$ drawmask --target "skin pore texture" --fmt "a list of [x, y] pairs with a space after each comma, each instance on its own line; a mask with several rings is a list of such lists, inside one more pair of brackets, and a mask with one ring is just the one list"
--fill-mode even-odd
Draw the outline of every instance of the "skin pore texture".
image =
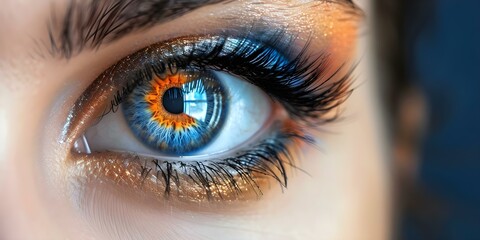
[[[0, 147], [0, 239], [266, 239], [387, 239], [390, 233], [389, 178], [382, 121], [375, 89], [376, 80], [371, 69], [372, 57], [368, 51], [369, 39], [362, 31], [370, 24], [368, 0], [355, 2], [368, 18], [363, 19], [359, 9], [353, 10], [351, 6], [333, 1], [294, 0], [290, 1], [260, 1], [240, 0], [206, 6], [171, 20], [137, 31], [95, 49], [86, 49], [68, 59], [51, 55], [48, 49], [48, 23], [52, 13], [61, 14], [69, 2], [61, 0], [49, 1], [5, 0], [0, 11]], [[210, 202], [172, 202], [152, 194], [139, 194], [126, 185], [109, 182], [107, 174], [88, 175], [87, 171], [77, 171], [71, 163], [75, 160], [71, 153], [75, 131], [84, 132], [92, 121], [81, 117], [74, 131], [67, 131], [65, 126], [72, 108], [85, 90], [108, 68], [125, 57], [155, 43], [186, 36], [221, 34], [227, 32], [240, 33], [253, 29], [279, 29], [296, 38], [291, 47], [299, 52], [308, 41], [308, 51], [314, 54], [328, 51], [330, 64], [324, 76], [330, 76], [340, 68], [340, 74], [349, 71], [349, 66], [361, 60], [354, 72], [353, 93], [339, 108], [341, 118], [312, 132], [317, 141], [317, 145], [299, 144], [296, 152], [297, 164], [304, 172], [290, 169], [288, 189], [283, 189], [270, 179], [261, 183], [264, 194], [259, 198], [249, 198], [245, 201], [221, 204]]]

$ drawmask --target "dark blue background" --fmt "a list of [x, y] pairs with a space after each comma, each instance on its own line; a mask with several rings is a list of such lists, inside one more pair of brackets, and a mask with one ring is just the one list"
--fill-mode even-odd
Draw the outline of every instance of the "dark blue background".
[[[425, 212], [421, 221], [405, 221], [404, 239], [480, 239], [480, 0], [435, 0], [430, 8], [423, 12], [428, 19], [426, 25], [412, 38], [407, 39], [412, 49], [406, 64], [412, 78], [425, 94], [428, 106], [428, 126], [422, 148], [419, 178], [419, 185], [435, 201], [430, 204], [441, 206], [434, 214]], [[407, 18], [407, 27], [414, 29], [416, 21]]]

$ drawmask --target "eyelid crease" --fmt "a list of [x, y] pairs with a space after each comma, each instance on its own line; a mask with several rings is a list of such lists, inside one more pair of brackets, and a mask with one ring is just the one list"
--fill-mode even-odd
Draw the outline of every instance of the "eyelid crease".
[[[324, 76], [331, 65], [327, 53], [323, 53], [318, 57], [314, 58], [307, 55], [308, 42], [298, 54], [290, 46], [294, 44], [295, 38], [287, 35], [283, 32], [276, 32], [267, 36], [267, 42], [253, 40], [249, 37], [242, 37], [238, 38], [226, 36], [196, 37], [179, 38], [168, 43], [161, 43], [150, 46], [128, 58], [126, 62], [133, 62], [140, 58], [145, 61], [145, 69], [138, 73], [137, 79], [151, 79], [151, 74], [162, 75], [167, 69], [171, 72], [194, 65], [198, 70], [202, 68], [228, 72], [241, 77], [260, 88], [284, 104], [289, 112], [299, 120], [312, 123], [311, 125], [332, 121], [336, 118], [334, 117], [327, 119], [321, 118], [343, 102], [352, 91], [349, 91], [352, 69], [342, 76], [338, 76], [343, 68], [342, 66], [329, 76]], [[120, 104], [124, 96], [118, 94], [115, 98], [120, 101], [113, 103], [112, 109]], [[123, 94], [128, 93], [128, 89], [143, 82], [139, 81], [123, 89]], [[315, 83], [320, 79], [325, 79], [320, 84]], [[119, 65], [131, 65], [122, 61]], [[282, 53], [277, 49], [283, 49]], [[289, 55], [292, 60], [288, 59]]]
[[152, 192], [159, 196], [171, 196], [176, 194], [176, 199], [189, 202], [219, 201], [227, 199], [231, 201], [256, 198], [263, 194], [262, 190], [271, 187], [271, 179], [275, 179], [282, 189], [286, 187], [288, 182], [287, 173], [290, 169], [298, 169], [294, 152], [303, 143], [313, 143], [312, 139], [304, 133], [303, 124], [316, 128], [321, 123], [332, 121], [332, 117], [327, 115], [348, 97], [351, 72], [341, 75], [342, 66], [335, 72], [326, 77], [330, 64], [328, 53], [321, 51], [318, 57], [311, 57], [308, 41], [300, 50], [296, 49], [295, 37], [282, 32], [276, 31], [260, 38], [250, 37], [251, 32], [244, 36], [226, 35], [207, 35], [182, 37], [155, 44], [128, 56], [118, 62], [101, 74], [89, 87], [79, 99], [72, 110], [72, 120], [66, 136], [68, 143], [72, 143], [81, 136], [88, 126], [119, 106], [132, 89], [154, 77], [191, 68], [198, 70], [220, 70], [237, 76], [257, 86], [283, 106], [289, 117], [282, 123], [287, 126], [275, 127], [271, 136], [238, 152], [236, 156], [216, 161], [196, 162], [197, 165], [180, 161], [172, 162], [168, 161], [112, 152], [85, 154], [75, 152], [73, 146], [67, 161], [73, 176], [111, 181], [142, 192]]
[[[48, 43], [43, 43], [51, 56], [68, 59], [75, 56], [85, 49], [97, 49], [105, 43], [110, 43], [140, 29], [145, 29], [173, 20], [199, 8], [211, 5], [234, 2], [233, 0], [184, 0], [180, 1], [172, 0], [139, 0], [135, 1], [129, 0], [108, 0], [102, 1], [88, 0], [86, 1], [74, 0], [69, 2], [65, 10], [59, 13], [52, 10], [47, 29]], [[345, 13], [354, 18], [363, 15], [362, 11], [350, 0], [316, 0], [319, 4], [332, 3], [346, 6]]]
[[[295, 120], [309, 119], [305, 123], [310, 126], [314, 126], [335, 120], [337, 116], [336, 114], [325, 119], [321, 116], [326, 116], [335, 108], [345, 101], [350, 93], [351, 71], [336, 79], [343, 66], [330, 76], [324, 76], [326, 70], [329, 66], [328, 53], [321, 53], [319, 57], [314, 58], [307, 55], [308, 49], [308, 41], [299, 52], [293, 48], [296, 38], [281, 31], [276, 31], [272, 33], [264, 32], [261, 39], [255, 40], [256, 32], [250, 32], [239, 37], [232, 37], [235, 35], [198, 36], [183, 37], [152, 45], [129, 56], [118, 62], [101, 74], [77, 102], [71, 112], [71, 116], [67, 125], [63, 141], [73, 142], [79, 135], [79, 130], [85, 121], [79, 118], [77, 112], [83, 112], [83, 116], [102, 116], [116, 109], [126, 95], [134, 88], [143, 82], [137, 79], [147, 79], [151, 77], [152, 71], [135, 70], [129, 69], [143, 64], [145, 60], [151, 64], [156, 60], [160, 59], [159, 51], [169, 51], [164, 46], [176, 45], [180, 47], [191, 48], [192, 44], [202, 39], [224, 39], [228, 38], [235, 39], [254, 39], [242, 42], [252, 44], [260, 44], [264, 47], [256, 47], [270, 52], [274, 49], [282, 49], [281, 55], [292, 59], [284, 68], [274, 72], [250, 63], [241, 56], [235, 54], [224, 56], [224, 60], [233, 57], [235, 61], [222, 61], [218, 60], [214, 63], [218, 65], [229, 63], [237, 63], [237, 67], [242, 67], [241, 64], [247, 64], [242, 71], [232, 72], [241, 77], [254, 73], [271, 73], [267, 76], [254, 76], [256, 79], [250, 81], [268, 93], [273, 89], [281, 91], [276, 95], [272, 95], [275, 99], [281, 101], [291, 115]], [[218, 57], [222, 51], [222, 44], [216, 47], [207, 57]], [[182, 58], [183, 66], [193, 61], [193, 55], [187, 55]], [[217, 66], [217, 69], [229, 71], [228, 66]], [[295, 82], [297, 86], [284, 88], [285, 84], [290, 85]], [[89, 106], [94, 98], [97, 106]], [[271, 81], [262, 81], [262, 77], [266, 77]], [[171, 66], [163, 66], [164, 71], [168, 67], [173, 71]], [[323, 79], [321, 83], [316, 83], [319, 79]], [[159, 66], [151, 65], [153, 69]], [[278, 82], [271, 80], [277, 78]], [[276, 84], [274, 88], [272, 84]]]

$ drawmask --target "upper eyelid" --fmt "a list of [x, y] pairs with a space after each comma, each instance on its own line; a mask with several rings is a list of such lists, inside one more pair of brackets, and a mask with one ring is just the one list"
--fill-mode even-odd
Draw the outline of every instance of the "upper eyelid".
[[[326, 72], [330, 62], [328, 55], [321, 51], [317, 57], [309, 53], [309, 42], [304, 43], [299, 50], [294, 49], [295, 37], [281, 31], [272, 33], [265, 32], [260, 38], [250, 40], [250, 37], [260, 35], [250, 33], [239, 38], [234, 35], [215, 36], [215, 40], [205, 36], [185, 37], [169, 41], [175, 45], [187, 39], [195, 39], [194, 43], [190, 42], [186, 45], [181, 44], [166, 51], [170, 53], [178, 51], [182, 52], [179, 57], [183, 56], [182, 62], [195, 56], [188, 53], [197, 52], [194, 47], [184, 53], [182, 49], [186, 46], [201, 46], [205, 40], [209, 46], [207, 51], [210, 58], [224, 57], [227, 63], [230, 55], [245, 55], [247, 60], [252, 55], [260, 53], [261, 57], [267, 52], [272, 52], [270, 65], [262, 65], [261, 61], [254, 65], [250, 65], [248, 72], [254, 71], [258, 66], [261, 70], [257, 72], [272, 71], [268, 78], [279, 80], [266, 82], [259, 80], [258, 76], [246, 74], [241, 68], [232, 68], [223, 65], [219, 62], [212, 64], [207, 59], [208, 64], [204, 62], [186, 61], [190, 64], [200, 64], [200, 67], [208, 66], [215, 70], [226, 71], [238, 75], [265, 90], [275, 84], [283, 86], [290, 86], [290, 81], [298, 81], [299, 85], [292, 89], [295, 93], [288, 96], [291, 101], [284, 103], [300, 111], [289, 111], [302, 122], [309, 123], [309, 119], [317, 119], [327, 122], [335, 119], [325, 119], [321, 118], [326, 112], [342, 103], [341, 99], [348, 96], [352, 71], [354, 67], [345, 73], [339, 73], [345, 66], [339, 66], [337, 70], [331, 74]], [[169, 58], [160, 58], [152, 53], [157, 51], [157, 45], [152, 45], [142, 50], [137, 52], [123, 59], [104, 72], [107, 79], [120, 79], [115, 85], [130, 83], [125, 78], [131, 78], [131, 73], [138, 73], [133, 71], [128, 75], [124, 70], [116, 71], [118, 65], [130, 65], [136, 61], [140, 67], [144, 65], [139, 62], [145, 61], [145, 55], [149, 60], [145, 62], [162, 62]], [[303, 103], [307, 102], [298, 103], [299, 99], [311, 98], [312, 102], [308, 106]], [[332, 84], [314, 86], [319, 79], [325, 82], [331, 82]], [[235, 49], [228, 48], [226, 43], [239, 43]], [[152, 68], [141, 73], [157, 74]], [[316, 102], [324, 105], [325, 109], [317, 109]], [[156, 64], [144, 64], [150, 68]], [[164, 66], [159, 72], [167, 70]], [[213, 50], [221, 46], [219, 51]], [[224, 45], [221, 39], [225, 40]], [[162, 45], [166, 43], [158, 43]]]
[[[49, 52], [53, 57], [60, 57], [68, 59], [78, 54], [85, 49], [97, 49], [105, 43], [109, 43], [124, 37], [136, 30], [150, 28], [158, 24], [168, 22], [203, 6], [230, 2], [233, 0], [193, 0], [190, 2], [170, 0], [158, 0], [150, 1], [138, 0], [134, 1], [128, 0], [121, 0], [91, 1], [79, 3], [73, 0], [68, 6], [64, 14], [58, 17], [54, 11], [48, 26]], [[352, 10], [349, 14], [356, 15], [360, 11], [351, 0], [315, 0], [321, 3], [332, 2], [346, 5]], [[179, 8], [180, 4], [184, 8]], [[55, 19], [60, 19], [59, 23]]]
[[[264, 176], [269, 176], [277, 180], [281, 187], [287, 187], [287, 172], [291, 169], [297, 168], [295, 164], [295, 159], [291, 158], [292, 154], [287, 147], [291, 143], [280, 141], [274, 144], [273, 145], [274, 138], [266, 138], [265, 142], [255, 146], [257, 152], [259, 152], [258, 157], [249, 150], [242, 153], [244, 157], [221, 158], [222, 161], [207, 161], [204, 163], [197, 162], [189, 164], [180, 162], [180, 163], [171, 162], [152, 159], [147, 163], [148, 160], [142, 161], [136, 161], [132, 167], [141, 164], [140, 179], [147, 179], [145, 173], [148, 174], [153, 171], [157, 173], [150, 176], [156, 176], [160, 173], [167, 172], [167, 176], [171, 171], [165, 169], [171, 169], [173, 164], [182, 164], [179, 169], [185, 169], [183, 173], [178, 175], [183, 176], [189, 176], [188, 173], [194, 171], [199, 168], [207, 169], [205, 172], [199, 173], [199, 180], [194, 178], [193, 183], [204, 183], [203, 179], [208, 179], [207, 184], [203, 185], [201, 184], [194, 189], [206, 189], [207, 194], [207, 199], [210, 199], [210, 188], [206, 187], [219, 182], [222, 183], [220, 185], [231, 186], [227, 183], [234, 182], [238, 179], [229, 176], [239, 176], [242, 184], [244, 181], [249, 188], [255, 190], [251, 193], [262, 194], [257, 178], [263, 179]], [[309, 136], [304, 136], [303, 132], [301, 132], [291, 120], [285, 123], [285, 130], [280, 131], [280, 134], [284, 134], [287, 140], [303, 140], [307, 142], [311, 141]], [[157, 56], [157, 55], [148, 54], [149, 51], [142, 50], [132, 55], [136, 55], [130, 58], [130, 56], [120, 61], [120, 66], [125, 61], [129, 62], [139, 60], [145, 60], [149, 63], [148, 58], [137, 57], [144, 54], [147, 56]], [[238, 174], [229, 174], [227, 178], [219, 177], [217, 178], [214, 172], [209, 171], [209, 169], [217, 169], [217, 168], [224, 172], [233, 172], [238, 171]], [[81, 165], [86, 161], [81, 157], [84, 155], [76, 155], [72, 151], [72, 159], [74, 164], [81, 162], [78, 166], [81, 170], [85, 168]], [[164, 178], [165, 186], [169, 186], [164, 188], [165, 196], [170, 195], [170, 185], [171, 186], [170, 176]], [[255, 45], [261, 45], [261, 44], [246, 38], [244, 41], [237, 41], [237, 38], [232, 37], [235, 43], [251, 43], [255, 42]], [[240, 168], [235, 165], [235, 163], [247, 165], [246, 167]], [[80, 104], [87, 108], [91, 108], [91, 104]], [[173, 48], [170, 44], [158, 43], [169, 47], [168, 49]], [[246, 171], [248, 174], [248, 178], [240, 178], [243, 177]], [[278, 39], [283, 39], [284, 35], [277, 35]], [[203, 176], [214, 176], [212, 180], [208, 180], [211, 179]], [[102, 170], [97, 170], [100, 172], [109, 172], [106, 166], [107, 171]], [[115, 78], [108, 75], [107, 79], [115, 79]], [[250, 177], [250, 174], [257, 174], [260, 176], [251, 175], [255, 177]], [[212, 36], [205, 36], [204, 38], [210, 39]], [[169, 40], [172, 41], [181, 41], [182, 38], [175, 40]], [[241, 45], [242, 47], [237, 49], [244, 49], [245, 45]], [[129, 182], [142, 182], [137, 180], [135, 181], [126, 181]], [[96, 177], [104, 177], [100, 175], [93, 175]], [[228, 180], [223, 184], [223, 179], [227, 179]], [[194, 43], [198, 42], [199, 38], [195, 40]], [[150, 167], [152, 162], [155, 167]], [[76, 139], [78, 137], [74, 136], [72, 140]], [[100, 80], [105, 79], [104, 77], [100, 77]], [[299, 60], [304, 58], [298, 56]], [[216, 52], [222, 52], [221, 49]], [[80, 119], [84, 119], [82, 115]], [[158, 189], [158, 185], [154, 186]], [[119, 74], [124, 74], [124, 71]], [[110, 163], [115, 168], [114, 164]], [[231, 51], [237, 52], [232, 49]], [[248, 160], [247, 164], [244, 163]], [[139, 174], [133, 174], [136, 176]], [[135, 159], [132, 155], [131, 157]], [[97, 164], [92, 164], [97, 166]], [[175, 45], [175, 42], [172, 45]]]
[[[135, 62], [142, 61], [144, 56], [151, 56], [156, 58], [156, 55], [147, 54], [155, 51], [155, 46], [151, 45], [124, 58], [116, 63], [99, 75], [95, 81], [96, 84], [91, 84], [82, 96], [77, 101], [71, 111], [73, 118], [68, 120], [65, 133], [62, 137], [63, 142], [71, 142], [78, 137], [79, 131], [82, 126], [79, 122], [84, 122], [83, 117], [73, 113], [81, 112], [86, 116], [101, 116], [108, 112], [111, 107], [106, 105], [115, 99], [115, 92], [106, 94], [105, 91], [118, 91], [123, 92], [123, 87], [128, 86], [130, 78], [132, 73], [139, 73], [131, 69], [128, 70], [131, 74], [127, 74], [125, 67], [130, 66]], [[317, 74], [322, 75], [324, 68], [329, 61], [309, 61], [308, 43], [303, 43], [307, 45], [300, 45], [301, 49], [295, 50], [292, 46], [297, 44], [286, 44], [295, 42], [296, 37], [282, 31], [279, 32], [259, 34], [257, 32], [239, 35], [224, 34], [216, 37], [224, 37], [236, 39], [240, 38], [255, 42], [262, 45], [275, 49], [287, 59], [288, 63], [301, 68], [296, 70], [292, 74], [303, 79], [305, 85], [312, 85], [317, 78]], [[311, 92], [313, 88], [308, 87], [308, 92], [301, 97], [310, 97], [314, 94], [314, 99], [318, 97], [331, 99], [338, 95], [338, 98], [343, 98], [344, 93], [341, 87], [349, 87], [350, 73], [345, 75], [335, 84], [331, 88], [325, 96]], [[167, 40], [171, 43], [193, 38], [194, 39], [208, 39], [212, 37], [211, 35], [201, 36], [183, 37]], [[308, 119], [313, 119], [310, 115], [314, 113], [309, 111], [310, 108], [316, 108], [314, 104], [316, 101], [311, 100], [307, 106], [303, 106], [305, 112], [310, 112], [308, 117], [297, 116], [297, 118]], [[87, 103], [92, 99], [97, 99], [101, 106], [96, 108], [91, 108]], [[256, 41], [247, 37], [263, 35], [264, 40], [257, 38]], [[328, 76], [325, 81], [329, 81], [336, 75]], [[337, 102], [336, 98], [329, 106]], [[318, 119], [324, 121], [326, 121], [330, 119]], [[165, 44], [163, 41], [157, 44]], [[286, 42], [279, 41], [287, 39]], [[300, 73], [303, 77], [297, 76]], [[99, 86], [103, 86], [101, 91]], [[319, 101], [319, 103], [324, 103], [324, 101]], [[139, 83], [138, 80], [133, 83]], [[290, 97], [295, 97], [295, 94]]]

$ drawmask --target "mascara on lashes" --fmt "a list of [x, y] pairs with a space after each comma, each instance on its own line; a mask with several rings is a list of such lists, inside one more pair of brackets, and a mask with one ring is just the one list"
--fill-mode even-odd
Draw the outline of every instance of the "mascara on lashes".
[[[330, 85], [315, 85], [317, 79], [323, 76], [326, 65], [322, 58], [312, 59], [306, 56], [307, 50], [303, 51], [291, 60], [282, 56], [277, 50], [284, 43], [282, 35], [278, 35], [268, 43], [260, 43], [252, 40], [225, 36], [180, 38], [172, 41], [156, 44], [142, 50], [124, 59], [105, 72], [100, 78], [98, 84], [105, 83], [117, 89], [115, 97], [109, 96], [111, 106], [104, 114], [115, 109], [132, 89], [142, 84], [154, 74], [161, 75], [167, 71], [171, 73], [176, 72], [180, 69], [210, 69], [228, 72], [239, 76], [259, 87], [283, 105], [294, 121], [290, 121], [290, 126], [277, 128], [270, 138], [266, 137], [265, 142], [246, 150], [234, 157], [227, 159], [221, 159], [215, 162], [235, 160], [238, 164], [228, 169], [216, 167], [210, 168], [204, 164], [190, 165], [177, 161], [181, 169], [190, 166], [190, 170], [182, 172], [174, 171], [172, 162], [150, 159], [140, 164], [132, 154], [130, 166], [137, 166], [136, 182], [139, 183], [138, 179], [153, 179], [164, 188], [163, 195], [170, 195], [172, 188], [180, 185], [178, 175], [187, 176], [192, 182], [186, 184], [194, 185], [197, 193], [201, 191], [204, 198], [212, 200], [212, 193], [216, 193], [214, 199], [222, 199], [226, 196], [217, 195], [225, 191], [218, 191], [220, 185], [235, 190], [236, 185], [245, 184], [258, 187], [257, 180], [269, 176], [285, 186], [287, 181], [286, 166], [294, 164], [290, 150], [294, 145], [292, 139], [309, 140], [295, 125], [300, 121], [321, 121], [323, 115], [330, 111], [330, 107], [338, 105], [345, 96], [345, 87], [348, 83], [349, 76], [342, 77], [340, 81]], [[114, 162], [126, 156], [117, 154], [103, 159], [102, 169], [113, 167], [104, 162]], [[80, 156], [82, 164], [95, 162], [94, 156]], [[106, 171], [82, 167], [100, 175]], [[94, 84], [90, 90], [95, 91], [103, 88]], [[79, 104], [88, 108], [88, 104]], [[267, 148], [270, 155], [265, 155]], [[242, 192], [234, 191], [236, 195]]]
[[[327, 53], [323, 53], [318, 57], [312, 57], [308, 55], [308, 44], [296, 55], [292, 54], [292, 45], [294, 45], [294, 39], [282, 32], [276, 32], [262, 41], [256, 41], [246, 37], [216, 36], [178, 38], [171, 41], [152, 45], [132, 55], [114, 66], [114, 71], [110, 73], [113, 79], [120, 79], [119, 83], [114, 84], [121, 88], [113, 98], [110, 107], [106, 113], [117, 108], [132, 89], [152, 78], [152, 74], [164, 75], [166, 71], [174, 73], [179, 69], [185, 69], [192, 68], [202, 70], [206, 69], [224, 71], [239, 76], [260, 88], [273, 98], [281, 103], [294, 119], [314, 125], [336, 119], [324, 117], [342, 103], [349, 96], [351, 70], [342, 76], [337, 76], [341, 68], [330, 76], [325, 76], [327, 71], [330, 67]], [[323, 82], [317, 81], [324, 78]], [[282, 53], [277, 49], [283, 49]]]

